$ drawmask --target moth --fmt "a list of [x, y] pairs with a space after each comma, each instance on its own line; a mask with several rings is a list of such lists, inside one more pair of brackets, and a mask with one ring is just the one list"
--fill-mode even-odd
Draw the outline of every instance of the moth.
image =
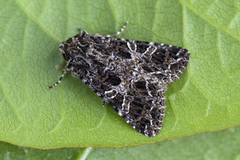
[[160, 43], [146, 42], [116, 38], [113, 37], [123, 32], [128, 22], [117, 33], [109, 35], [95, 34], [89, 34], [85, 31], [80, 31], [80, 33], [66, 40], [59, 45], [59, 49], [66, 63], [61, 76], [58, 82], [47, 89], [49, 89], [58, 85], [68, 70], [74, 75], [78, 77], [90, 88], [107, 103], [129, 124], [137, 131], [149, 137], [154, 136], [161, 130], [165, 107], [165, 97], [164, 93], [167, 88], [167, 84], [178, 78], [186, 67], [188, 63], [190, 53], [185, 48]]

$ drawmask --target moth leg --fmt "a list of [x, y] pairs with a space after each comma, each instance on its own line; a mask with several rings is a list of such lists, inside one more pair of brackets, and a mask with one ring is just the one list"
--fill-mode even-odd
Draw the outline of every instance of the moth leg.
[[119, 35], [122, 31], [123, 32], [126, 27], [126, 26], [128, 23], [127, 21], [122, 28], [117, 32], [113, 34], [109, 35], [106, 35], [106, 37], [111, 37]]
[[77, 29], [80, 35], [81, 32], [81, 28], [78, 27]]
[[105, 105], [105, 101], [103, 99], [103, 108]]
[[48, 87], [47, 89], [50, 89], [58, 85], [61, 81], [65, 74], [66, 74], [68, 65], [69, 65], [71, 60], [69, 60], [65, 66], [63, 70], [62, 74], [58, 81], [59, 82], [57, 82], [53, 85]]

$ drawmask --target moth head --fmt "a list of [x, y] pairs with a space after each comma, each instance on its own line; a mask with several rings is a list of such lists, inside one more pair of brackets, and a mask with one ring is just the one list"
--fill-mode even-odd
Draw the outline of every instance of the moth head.
[[81, 31], [80, 33], [80, 37], [84, 37], [89, 34], [85, 31]]

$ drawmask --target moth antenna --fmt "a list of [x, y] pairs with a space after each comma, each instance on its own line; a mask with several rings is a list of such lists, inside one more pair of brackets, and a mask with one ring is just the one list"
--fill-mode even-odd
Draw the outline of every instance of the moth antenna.
[[58, 81], [59, 82], [57, 82], [53, 85], [48, 87], [47, 89], [50, 89], [58, 85], [61, 81], [65, 74], [66, 74], [68, 65], [69, 65], [71, 60], [69, 60], [65, 66], [63, 70], [62, 74]]
[[103, 100], [103, 107], [104, 107], [106, 102]]
[[124, 25], [119, 31], [115, 33], [110, 35], [106, 35], [106, 37], [111, 37], [119, 35], [122, 31], [123, 32], [126, 27], [128, 23], [128, 20]]

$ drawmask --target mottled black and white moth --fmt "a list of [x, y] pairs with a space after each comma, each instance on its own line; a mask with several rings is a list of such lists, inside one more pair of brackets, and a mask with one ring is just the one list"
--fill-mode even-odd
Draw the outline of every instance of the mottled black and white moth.
[[61, 43], [59, 46], [60, 51], [66, 62], [63, 72], [58, 82], [47, 89], [49, 89], [59, 84], [67, 71], [71, 71], [73, 75], [78, 77], [99, 96], [106, 102], [128, 123], [135, 129], [146, 136], [155, 136], [161, 129], [164, 115], [165, 103], [164, 105], [165, 98], [164, 91], [167, 89], [166, 84], [171, 82], [178, 78], [186, 67], [189, 59], [189, 53], [185, 48], [151, 42], [146, 42], [114, 38], [112, 37], [121, 34], [128, 23], [128, 21], [119, 32], [111, 35], [88, 34], [85, 30]]

